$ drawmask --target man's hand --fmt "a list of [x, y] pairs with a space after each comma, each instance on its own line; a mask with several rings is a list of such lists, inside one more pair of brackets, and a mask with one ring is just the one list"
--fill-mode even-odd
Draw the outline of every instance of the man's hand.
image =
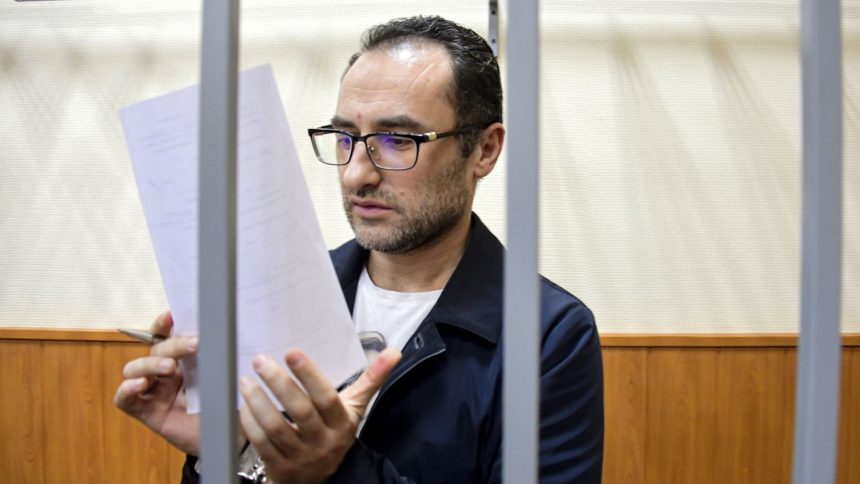
[[400, 359], [400, 352], [390, 349], [382, 352], [352, 385], [338, 393], [308, 357], [298, 350], [286, 354], [287, 365], [308, 392], [303, 391], [285, 369], [267, 355], [255, 357], [254, 368], [293, 421], [291, 423], [282, 415], [256, 382], [245, 378], [240, 381], [240, 388], [246, 404], [240, 411], [240, 422], [246, 435], [266, 465], [268, 479], [272, 482], [322, 483], [335, 472], [355, 440], [357, 426], [371, 398], [386, 380]]
[[[178, 363], [180, 357], [196, 354], [197, 348], [197, 337], [171, 337], [166, 340], [153, 346], [149, 356], [143, 357], [130, 361], [124, 368], [124, 380], [118, 388], [114, 398], [115, 405], [129, 415], [139, 420], [174, 446], [188, 454], [199, 455], [199, 416], [187, 414], [183, 378]], [[155, 334], [169, 337], [173, 324], [171, 312], [165, 312], [156, 319], [149, 331]]]

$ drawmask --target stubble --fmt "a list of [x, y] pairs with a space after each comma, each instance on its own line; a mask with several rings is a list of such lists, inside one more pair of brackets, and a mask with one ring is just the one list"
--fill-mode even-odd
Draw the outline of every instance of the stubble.
[[[436, 242], [452, 230], [467, 210], [469, 197], [463, 174], [467, 159], [463, 157], [448, 163], [448, 169], [434, 181], [429, 181], [421, 186], [422, 196], [415, 201], [415, 207], [404, 207], [391, 192], [373, 187], [366, 187], [356, 191], [343, 192], [343, 202], [348, 221], [360, 246], [368, 250], [391, 254], [401, 254]], [[399, 223], [389, 226], [386, 222], [365, 220], [354, 216], [351, 212], [348, 201], [351, 196], [379, 200], [389, 205], [400, 217]]]

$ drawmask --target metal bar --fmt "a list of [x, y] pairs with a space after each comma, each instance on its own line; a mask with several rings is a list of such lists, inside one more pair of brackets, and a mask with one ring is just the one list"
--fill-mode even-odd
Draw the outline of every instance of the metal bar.
[[539, 365], [539, 336], [538, 221], [539, 99], [539, 29], [537, 0], [508, 1], [507, 48], [508, 125], [507, 218], [508, 249], [505, 260], [504, 316], [503, 449], [503, 481], [512, 484], [526, 484], [538, 482]]
[[237, 482], [236, 325], [236, 203], [237, 103], [237, 82], [239, 26], [239, 0], [204, 0], [201, 51], [199, 177], [199, 309], [200, 351], [199, 358], [201, 411], [200, 426], [202, 478], [206, 484], [217, 484]]
[[802, 0], [801, 9], [803, 104], [803, 213], [801, 329], [799, 347], [793, 471], [793, 483], [798, 484], [834, 483], [838, 440], [840, 365], [840, 316], [842, 217], [842, 114], [840, 0]]
[[488, 26], [488, 42], [495, 56], [498, 57], [499, 53], [498, 30], [499, 23], [498, 8], [498, 0], [489, 0], [488, 13], [489, 11]]

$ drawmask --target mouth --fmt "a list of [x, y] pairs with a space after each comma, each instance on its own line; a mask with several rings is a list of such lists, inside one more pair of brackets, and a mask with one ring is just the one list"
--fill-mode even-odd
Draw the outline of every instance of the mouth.
[[349, 203], [351, 210], [353, 214], [362, 218], [377, 218], [393, 211], [393, 208], [379, 201], [371, 200], [358, 199], [352, 198]]

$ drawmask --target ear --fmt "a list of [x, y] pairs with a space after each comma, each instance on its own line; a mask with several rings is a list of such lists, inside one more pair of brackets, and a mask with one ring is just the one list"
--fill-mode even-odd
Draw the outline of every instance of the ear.
[[480, 179], [488, 175], [493, 170], [502, 150], [506, 131], [503, 125], [497, 122], [486, 128], [479, 139], [476, 149], [476, 156], [478, 157], [474, 165], [474, 174], [476, 179]]

